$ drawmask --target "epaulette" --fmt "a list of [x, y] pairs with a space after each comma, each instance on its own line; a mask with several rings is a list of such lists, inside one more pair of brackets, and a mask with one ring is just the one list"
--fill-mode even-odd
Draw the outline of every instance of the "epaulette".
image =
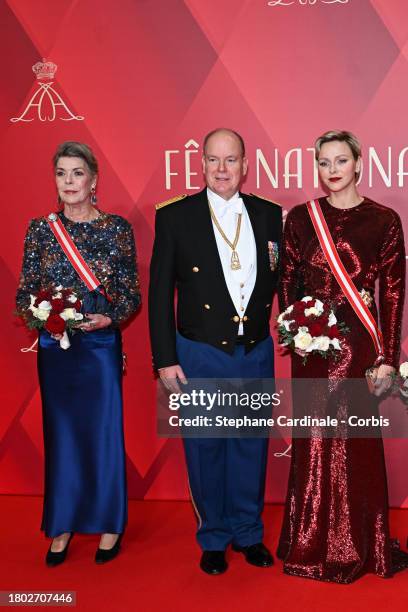
[[156, 210], [158, 210], [170, 204], [174, 203], [183, 199], [187, 197], [187, 194], [184, 194], [177, 196], [155, 205]]
[[279, 206], [283, 206], [281, 204], [277, 202], [270, 199], [264, 197], [258, 194], [252, 193], [250, 193], [250, 195], [266, 201], [270, 203], [272, 203]]

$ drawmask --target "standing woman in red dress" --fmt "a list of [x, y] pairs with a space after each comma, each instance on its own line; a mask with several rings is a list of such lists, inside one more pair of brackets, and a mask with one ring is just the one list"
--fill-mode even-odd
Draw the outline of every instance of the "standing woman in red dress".
[[[354, 414], [362, 407], [354, 405], [350, 393], [339, 392], [339, 380], [357, 379], [366, 396], [363, 402], [367, 415], [378, 414], [379, 396], [390, 387], [393, 373], [399, 365], [401, 323], [403, 312], [405, 281], [405, 256], [403, 232], [399, 215], [391, 209], [359, 195], [356, 186], [361, 167], [361, 147], [355, 136], [346, 131], [330, 131], [321, 136], [315, 146], [320, 178], [329, 195], [318, 200], [323, 215], [342, 263], [375, 320], [379, 320], [383, 337], [383, 357], [379, 360], [371, 336], [354, 311], [333, 274], [320, 245], [306, 204], [294, 207], [287, 216], [282, 249], [281, 310], [307, 295], [320, 299], [323, 303], [335, 305], [337, 319], [345, 323], [349, 329], [343, 340], [339, 360], [324, 359], [319, 355], [310, 355], [305, 366], [301, 356], [292, 354], [292, 379], [314, 379], [308, 387], [306, 406], [304, 393], [297, 396], [294, 386], [294, 410], [303, 403], [303, 410], [310, 414], [321, 410], [322, 397], [316, 393], [324, 379], [330, 405], [342, 417]], [[382, 437], [354, 438], [342, 435], [333, 438], [315, 437], [294, 439], [286, 505], [278, 555], [284, 562], [285, 573], [297, 576], [348, 584], [365, 573], [373, 573], [383, 577], [391, 577], [396, 570], [408, 567], [407, 556], [392, 546], [389, 533], [387, 481]], [[370, 395], [364, 379], [366, 371], [374, 365], [372, 377], [374, 392]], [[375, 300], [375, 284], [379, 280], [378, 309]]]

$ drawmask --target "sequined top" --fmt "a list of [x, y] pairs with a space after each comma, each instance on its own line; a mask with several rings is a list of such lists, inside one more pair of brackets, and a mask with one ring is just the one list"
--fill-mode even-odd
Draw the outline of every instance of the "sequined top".
[[[72, 222], [60, 211], [58, 215], [82, 255], [112, 300], [106, 307], [104, 313], [112, 319], [112, 325], [116, 326], [128, 319], [141, 302], [139, 283], [137, 271], [135, 243], [132, 228], [128, 221], [119, 216], [100, 211], [100, 216], [91, 222]], [[82, 297], [88, 293], [88, 289], [73, 268], [53, 234], [45, 216], [31, 220], [25, 239], [22, 270], [16, 300], [18, 311], [26, 310], [30, 302], [29, 293], [35, 293], [42, 288], [61, 285], [67, 288], [74, 288]]]
[[[398, 214], [391, 209], [366, 198], [359, 205], [349, 209], [334, 208], [325, 198], [320, 198], [319, 202], [341, 259], [358, 290], [365, 290], [372, 296], [371, 312], [377, 321], [378, 315], [375, 297], [376, 281], [379, 280], [378, 307], [380, 324], [384, 340], [385, 363], [397, 367], [399, 361], [400, 339], [404, 301], [405, 279], [405, 252], [402, 226]], [[344, 351], [344, 356], [336, 366], [338, 375], [360, 377], [375, 358], [371, 338], [353, 311], [331, 271], [320, 246], [305, 204], [293, 208], [287, 215], [282, 251], [282, 268], [280, 298], [282, 310], [302, 296], [309, 295], [335, 306], [337, 319], [346, 323], [351, 331], [345, 338], [349, 349]], [[316, 364], [324, 361], [316, 357]]]

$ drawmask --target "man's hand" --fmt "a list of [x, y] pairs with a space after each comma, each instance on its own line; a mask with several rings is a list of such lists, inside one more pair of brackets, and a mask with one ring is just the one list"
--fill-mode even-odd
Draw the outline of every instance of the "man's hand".
[[181, 390], [178, 383], [178, 379], [184, 386], [188, 382], [180, 365], [168, 366], [170, 367], [159, 368], [158, 371], [160, 378], [167, 390], [172, 393], [176, 393], [180, 394]]
[[392, 384], [392, 375], [395, 371], [394, 367], [388, 365], [382, 364], [377, 368], [373, 368], [370, 373], [370, 381], [369, 386], [372, 393], [377, 397], [388, 391]]

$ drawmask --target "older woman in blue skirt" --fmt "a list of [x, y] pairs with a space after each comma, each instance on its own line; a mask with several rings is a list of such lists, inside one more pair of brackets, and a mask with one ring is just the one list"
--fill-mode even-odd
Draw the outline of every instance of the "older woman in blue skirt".
[[[23, 313], [30, 305], [30, 295], [36, 295], [40, 290], [60, 286], [71, 289], [81, 297], [83, 318], [74, 334], [69, 334], [70, 347], [64, 351], [60, 345], [60, 336], [44, 330], [40, 331], [38, 349], [38, 368], [43, 409], [45, 457], [45, 488], [42, 530], [53, 539], [46, 558], [47, 565], [56, 566], [65, 560], [69, 544], [75, 532], [102, 534], [95, 558], [97, 564], [109, 561], [117, 555], [127, 519], [127, 501], [122, 413], [122, 346], [119, 326], [134, 313], [140, 302], [134, 238], [130, 224], [122, 217], [104, 212], [97, 207], [95, 192], [98, 174], [97, 161], [88, 145], [75, 142], [66, 142], [59, 146], [53, 160], [60, 207], [59, 211], [31, 221], [25, 239], [23, 264], [17, 296], [17, 309]], [[68, 251], [58, 234], [63, 234], [71, 246]], [[94, 288], [88, 286], [89, 275], [95, 279]], [[79, 257], [83, 267], [75, 265]]]

